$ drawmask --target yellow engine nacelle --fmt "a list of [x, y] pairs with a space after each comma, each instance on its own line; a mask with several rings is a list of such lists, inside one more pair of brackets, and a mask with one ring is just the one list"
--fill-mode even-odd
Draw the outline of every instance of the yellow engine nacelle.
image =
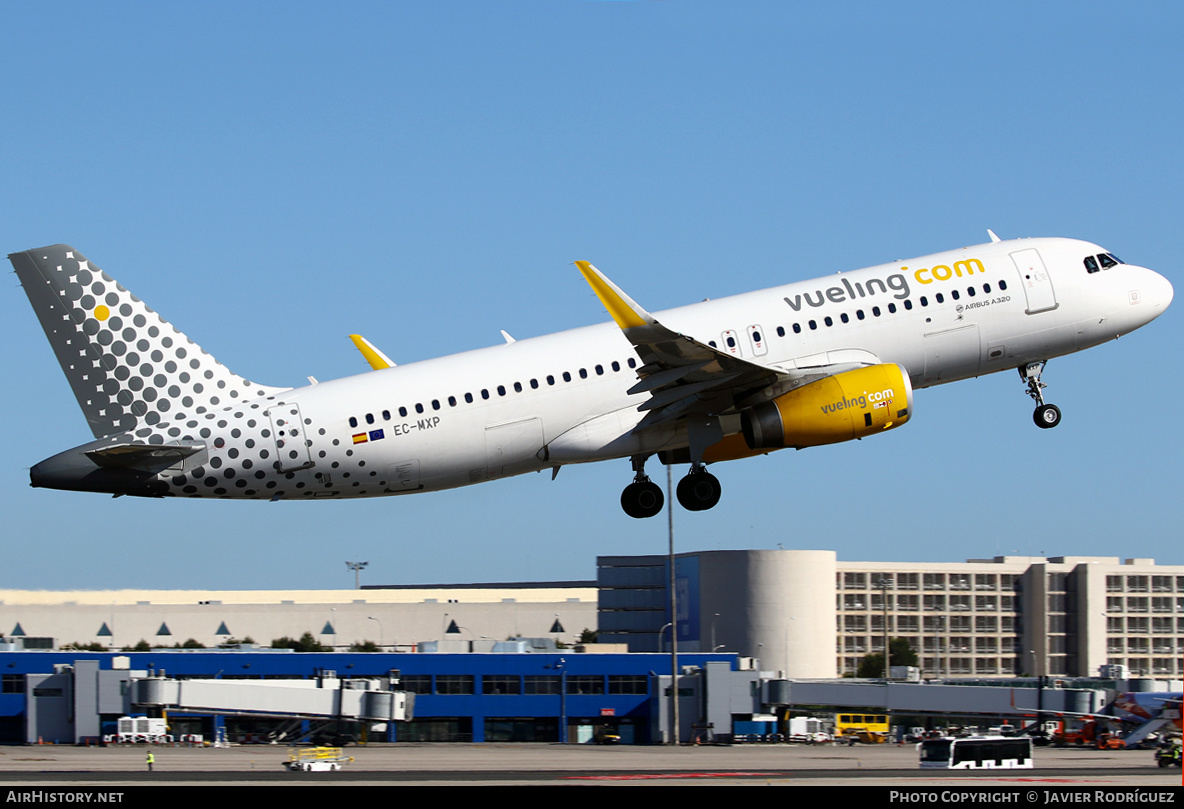
[[816, 381], [741, 412], [743, 436], [750, 449], [800, 448], [842, 442], [891, 429], [907, 422], [912, 408], [912, 389], [907, 372], [898, 364], [882, 364], [841, 373]]

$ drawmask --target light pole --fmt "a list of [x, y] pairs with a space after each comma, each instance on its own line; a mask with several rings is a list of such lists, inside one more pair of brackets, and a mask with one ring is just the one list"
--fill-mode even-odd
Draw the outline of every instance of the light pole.
[[669, 595], [671, 626], [672, 721], [672, 745], [679, 745], [680, 725], [678, 687], [677, 622], [678, 618], [677, 607], [674, 544], [672, 481], [671, 465], [667, 465], [667, 481], [666, 504], [668, 516], [668, 554], [669, 576]]
[[890, 679], [890, 639], [888, 605], [888, 591], [892, 585], [890, 580], [885, 577], [876, 580], [873, 585], [874, 588], [881, 591], [884, 627], [884, 676], [885, 680]]
[[383, 646], [383, 640], [384, 634], [382, 622], [377, 618], [373, 616], [367, 616], [368, 620], [373, 620], [378, 624], [380, 629], [379, 642], [379, 649], [381, 650]]
[[369, 562], [368, 561], [354, 562], [346, 561], [347, 568], [355, 572], [355, 589], [360, 589], [360, 571], [368, 566]]

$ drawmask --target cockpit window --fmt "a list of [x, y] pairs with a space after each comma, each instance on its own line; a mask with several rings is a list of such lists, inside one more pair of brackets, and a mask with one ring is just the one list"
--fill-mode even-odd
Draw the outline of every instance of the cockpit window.
[[1095, 273], [1101, 270], [1106, 270], [1119, 265], [1124, 264], [1124, 262], [1112, 253], [1103, 253], [1096, 256], [1088, 256], [1083, 260], [1088, 273]]

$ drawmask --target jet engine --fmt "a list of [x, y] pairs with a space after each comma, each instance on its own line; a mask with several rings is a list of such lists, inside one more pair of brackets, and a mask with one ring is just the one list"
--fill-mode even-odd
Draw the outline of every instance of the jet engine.
[[742, 433], [749, 449], [803, 448], [847, 441], [891, 429], [908, 421], [912, 407], [912, 389], [907, 372], [899, 365], [893, 363], [876, 365], [839, 373], [811, 383], [741, 412]]

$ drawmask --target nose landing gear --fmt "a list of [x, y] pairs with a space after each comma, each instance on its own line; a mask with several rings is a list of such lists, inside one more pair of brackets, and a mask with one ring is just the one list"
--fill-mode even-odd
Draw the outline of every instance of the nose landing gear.
[[1028, 395], [1036, 402], [1037, 406], [1033, 414], [1034, 424], [1043, 429], [1047, 429], [1057, 426], [1061, 420], [1061, 412], [1057, 406], [1045, 403], [1042, 392], [1047, 385], [1041, 381], [1041, 376], [1047, 361], [1038, 361], [1019, 367], [1018, 371], [1022, 379], [1026, 381]]

